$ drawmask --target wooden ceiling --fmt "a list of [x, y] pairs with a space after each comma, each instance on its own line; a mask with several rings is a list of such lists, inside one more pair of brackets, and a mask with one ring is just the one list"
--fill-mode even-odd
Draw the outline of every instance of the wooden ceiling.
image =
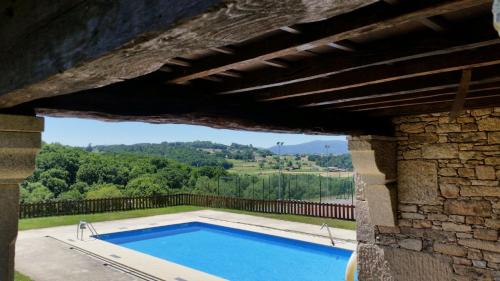
[[377, 2], [337, 16], [319, 21], [288, 26], [236, 44], [198, 51], [170, 59], [157, 72], [100, 88], [57, 97], [36, 100], [4, 111], [11, 112], [28, 112], [33, 110], [40, 114], [63, 116], [77, 116], [116, 120], [137, 120], [162, 123], [166, 122], [200, 124], [218, 127], [259, 130], [319, 133], [368, 133], [391, 134], [391, 117], [410, 114], [457, 111], [470, 108], [500, 105], [500, 39], [492, 24], [491, 1], [481, 0], [388, 0]]

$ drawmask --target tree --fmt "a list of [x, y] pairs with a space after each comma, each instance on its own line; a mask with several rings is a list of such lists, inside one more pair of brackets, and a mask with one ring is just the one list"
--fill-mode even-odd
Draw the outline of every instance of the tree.
[[30, 195], [28, 199], [28, 203], [30, 203], [46, 201], [50, 200], [54, 198], [54, 194], [46, 187], [42, 185], [39, 185], [35, 188], [34, 188]]
[[61, 193], [69, 190], [68, 184], [65, 179], [68, 179], [68, 172], [59, 168], [52, 168], [45, 171], [40, 174], [40, 182], [52, 192], [56, 197]]
[[78, 200], [83, 199], [85, 198], [84, 194], [80, 193], [79, 190], [75, 189], [71, 189], [71, 190], [61, 193], [58, 197], [58, 199], [63, 200]]
[[112, 198], [124, 196], [120, 190], [117, 185], [111, 184], [104, 184], [102, 185], [96, 185], [91, 188], [86, 194], [86, 198], [89, 199]]
[[129, 196], [153, 196], [163, 194], [169, 190], [167, 188], [163, 188], [156, 182], [155, 178], [151, 175], [144, 175], [130, 181], [127, 185], [125, 189], [125, 194]]
[[80, 182], [80, 181], [70, 186], [70, 191], [75, 190], [82, 194], [84, 194], [90, 189], [89, 185], [84, 182]]

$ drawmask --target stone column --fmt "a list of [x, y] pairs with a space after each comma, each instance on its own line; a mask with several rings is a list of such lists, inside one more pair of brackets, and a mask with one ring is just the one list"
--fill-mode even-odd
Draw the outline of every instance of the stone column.
[[360, 280], [391, 280], [388, 266], [384, 256], [384, 251], [376, 245], [376, 226], [385, 226], [392, 227], [396, 226], [397, 190], [396, 182], [397, 178], [397, 145], [395, 137], [369, 136], [348, 137], [349, 147], [355, 172], [357, 236], [358, 244], [358, 264]]
[[41, 145], [41, 134], [44, 124], [42, 118], [26, 116], [8, 115], [0, 115], [0, 280], [12, 281], [14, 278], [14, 268], [15, 242], [17, 237], [19, 209], [19, 184], [27, 177], [32, 174], [35, 167], [35, 157]]

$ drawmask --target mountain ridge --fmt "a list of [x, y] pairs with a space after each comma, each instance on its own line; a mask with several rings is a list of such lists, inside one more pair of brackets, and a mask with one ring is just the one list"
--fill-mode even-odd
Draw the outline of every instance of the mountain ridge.
[[[283, 154], [325, 154], [327, 153], [337, 155], [344, 154], [348, 153], [347, 141], [343, 140], [326, 140], [328, 141], [321, 140], [317, 140], [304, 143], [292, 145], [283, 145], [280, 150], [277, 146], [273, 146], [267, 149], [276, 154], [280, 153]], [[325, 145], [329, 145], [328, 151], [325, 147]]]

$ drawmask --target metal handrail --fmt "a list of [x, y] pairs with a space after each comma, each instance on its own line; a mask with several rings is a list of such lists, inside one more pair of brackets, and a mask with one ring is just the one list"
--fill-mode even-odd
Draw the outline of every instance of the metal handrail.
[[92, 224], [92, 223], [84, 221], [80, 221], [77, 226], [77, 229], [76, 234], [77, 240], [79, 240], [83, 241], [83, 233], [85, 229], [88, 229], [94, 237], [99, 237], [100, 235]]
[[323, 223], [320, 229], [321, 230], [325, 227], [326, 227], [329, 235], [330, 240], [332, 244], [332, 246], [335, 246], [335, 244], [332, 234], [328, 225], [329, 224]]

